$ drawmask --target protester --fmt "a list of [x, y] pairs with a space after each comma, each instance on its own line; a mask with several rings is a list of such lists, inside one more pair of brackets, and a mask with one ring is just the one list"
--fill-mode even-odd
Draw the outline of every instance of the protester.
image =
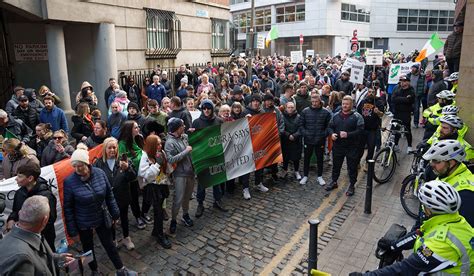
[[[104, 140], [102, 151], [102, 157], [97, 159], [93, 166], [101, 169], [105, 174], [111, 186], [120, 214], [120, 219], [123, 238], [120, 243], [128, 250], [133, 250], [135, 246], [130, 237], [129, 231], [128, 210], [130, 203], [130, 182], [134, 180], [137, 175], [131, 164], [126, 157], [120, 157], [118, 154], [118, 142], [115, 138], [111, 137]], [[118, 248], [118, 242], [116, 236], [116, 224], [111, 227], [113, 244]]]
[[462, 40], [463, 36], [463, 32], [464, 22], [462, 21], [458, 21], [453, 25], [454, 31], [450, 34], [449, 34], [444, 45], [444, 49], [443, 54], [445, 55], [448, 65], [450, 74], [455, 72], [459, 72], [459, 68], [461, 53]]
[[51, 126], [49, 124], [39, 123], [35, 128], [35, 136], [33, 136], [28, 145], [28, 146], [36, 151], [36, 156], [41, 156], [43, 151], [52, 139], [53, 133], [51, 130]]
[[166, 138], [165, 149], [167, 160], [174, 168], [173, 172], [171, 173], [172, 179], [175, 189], [172, 208], [172, 218], [169, 232], [172, 234], [176, 233], [177, 225], [177, 216], [181, 207], [183, 213], [182, 220], [185, 225], [189, 227], [193, 226], [193, 222], [190, 218], [189, 213], [189, 203], [194, 187], [194, 173], [192, 165], [191, 156], [192, 147], [188, 143], [187, 136], [185, 133], [185, 126], [183, 120], [172, 116], [168, 121], [167, 127], [168, 129], [168, 134]]
[[[143, 145], [144, 143], [143, 138], [140, 134], [140, 129], [137, 123], [133, 121], [125, 121], [121, 127], [119, 139], [118, 138], [119, 144], [118, 153], [120, 157], [125, 154], [130, 162], [131, 160], [132, 167], [136, 172], [138, 171], [141, 158]], [[138, 180], [135, 179], [130, 182], [131, 209], [136, 221], [136, 225], [138, 229], [144, 229], [147, 224], [151, 224], [152, 220], [147, 214], [143, 213], [139, 203], [139, 185]]]
[[90, 149], [91, 149], [103, 143], [106, 138], [110, 137], [105, 121], [99, 120], [94, 123], [94, 127], [93, 132], [84, 142], [85, 145]]
[[153, 220], [154, 224], [153, 227], [152, 234], [163, 248], [168, 249], [172, 247], [171, 242], [167, 236], [163, 231], [163, 220], [164, 222], [163, 205], [165, 199], [169, 197], [169, 180], [167, 175], [169, 170], [165, 154], [162, 151], [161, 139], [156, 135], [151, 135], [146, 138], [140, 162], [138, 173], [138, 179], [141, 187], [144, 191], [143, 212], [147, 213], [152, 205], [154, 215]]
[[295, 103], [297, 112], [300, 114], [304, 109], [310, 106], [311, 106], [311, 97], [308, 92], [307, 90], [307, 86], [306, 82], [303, 81], [299, 83], [299, 87], [294, 98]]
[[3, 159], [2, 163], [3, 175], [4, 178], [9, 178], [17, 175], [18, 168], [23, 165], [30, 165], [34, 164], [39, 165], [40, 163], [36, 156], [36, 152], [27, 146], [19, 140], [15, 138], [9, 138], [3, 142], [2, 148], [3, 152]]
[[193, 130], [192, 125], [192, 118], [188, 108], [183, 106], [181, 100], [177, 97], [175, 96], [170, 99], [170, 105], [171, 111], [168, 115], [170, 119], [173, 118], [178, 118], [184, 121], [186, 131]]
[[[412, 148], [411, 120], [411, 113], [413, 110], [413, 104], [415, 101], [415, 97], [414, 88], [410, 84], [410, 80], [405, 76], [400, 76], [400, 83], [397, 89], [393, 93], [392, 98], [392, 102], [394, 106], [395, 111], [394, 118], [401, 120], [405, 128], [408, 147], [407, 148], [407, 153], [411, 152]], [[397, 134], [395, 139], [395, 143], [398, 149], [398, 143], [401, 135]]]
[[0, 135], [6, 138], [16, 138], [27, 144], [29, 143], [31, 138], [32, 138], [33, 132], [24, 122], [19, 119], [17, 119], [8, 114], [4, 110], [0, 109]]
[[50, 218], [51, 208], [47, 198], [41, 195], [33, 195], [24, 201], [18, 213], [18, 223], [12, 227], [11, 233], [6, 236], [0, 243], [0, 275], [56, 275], [57, 264], [62, 261], [66, 268], [75, 260], [70, 253], [55, 254], [50, 246], [42, 240], [41, 234], [49, 224]]
[[75, 172], [65, 179], [63, 192], [64, 196], [63, 205], [65, 222], [68, 233], [72, 240], [81, 243], [83, 252], [92, 250], [94, 259], [88, 264], [93, 273], [98, 273], [98, 266], [95, 254], [94, 245], [94, 231], [98, 236], [100, 241], [112, 263], [117, 271], [117, 275], [137, 275], [136, 272], [130, 271], [124, 266], [117, 249], [113, 244], [111, 228], [113, 223], [116, 223], [120, 217], [120, 212], [114, 197], [111, 186], [104, 171], [90, 165], [89, 156], [86, 145], [80, 145], [74, 152], [71, 158], [71, 163], [74, 168]]
[[116, 79], [114, 78], [109, 78], [109, 88], [108, 86], [104, 93], [104, 100], [106, 104], [106, 108], [109, 109], [110, 105], [109, 100], [110, 96], [114, 94], [116, 82]]
[[5, 110], [8, 114], [12, 114], [14, 110], [18, 107], [19, 103], [19, 99], [24, 93], [24, 88], [20, 86], [18, 86], [14, 88], [14, 93], [11, 97], [11, 98], [7, 103], [5, 107]]
[[43, 85], [39, 88], [38, 93], [38, 100], [42, 103], [44, 103], [44, 97], [49, 96], [53, 97], [54, 101], [54, 103], [58, 105], [61, 104], [61, 99], [54, 93], [45, 85]]
[[415, 98], [413, 114], [413, 122], [416, 129], [419, 125], [420, 109], [420, 105], [422, 106], [423, 110], [426, 109], [426, 101], [423, 106], [423, 101], [425, 94], [424, 95], [425, 89], [425, 76], [420, 70], [420, 64], [413, 64], [411, 67], [411, 72], [406, 76], [409, 80], [411, 85], [414, 89], [415, 94]]
[[160, 103], [163, 98], [166, 97], [166, 92], [164, 86], [159, 82], [160, 78], [158, 75], [154, 75], [156, 76], [153, 76], [153, 83], [146, 88], [146, 95], [149, 99], [153, 99]]
[[29, 198], [37, 195], [46, 197], [48, 199], [50, 211], [48, 223], [41, 232], [53, 252], [55, 251], [55, 243], [56, 233], [54, 225], [57, 216], [56, 209], [56, 198], [52, 193], [51, 189], [46, 180], [40, 177], [41, 171], [39, 164], [33, 163], [27, 163], [18, 167], [16, 179], [17, 183], [20, 187], [15, 193], [11, 212], [7, 219], [6, 230], [10, 232], [13, 228], [15, 223], [19, 221], [19, 213], [25, 201]]
[[30, 129], [34, 129], [35, 127], [39, 122], [39, 115], [38, 111], [34, 108], [30, 106], [28, 97], [25, 95], [23, 95], [18, 98], [19, 102], [19, 104], [12, 114], [13, 116], [14, 117], [24, 122]]
[[86, 103], [80, 103], [76, 110], [76, 114], [72, 116], [73, 126], [71, 132], [71, 136], [76, 139], [76, 143], [83, 142], [93, 133], [94, 123], [91, 116], [90, 111], [89, 105]]
[[328, 128], [331, 117], [330, 112], [323, 108], [320, 95], [314, 92], [311, 96], [311, 106], [304, 109], [300, 114], [299, 127], [299, 131], [303, 137], [304, 151], [304, 168], [303, 177], [300, 182], [301, 186], [307, 183], [309, 175], [309, 168], [310, 162], [313, 152], [314, 152], [316, 156], [318, 169], [317, 174], [317, 180], [320, 186], [326, 185], [326, 183], [322, 176], [323, 170], [323, 165], [324, 151], [326, 138], [330, 133]]
[[43, 151], [41, 157], [41, 166], [47, 166], [53, 164], [62, 160], [70, 157], [74, 151], [74, 147], [69, 144], [68, 139], [68, 135], [63, 130], [59, 130], [54, 132], [51, 140]]
[[342, 101], [342, 110], [335, 114], [330, 121], [328, 130], [334, 142], [332, 151], [333, 157], [332, 182], [324, 188], [328, 191], [338, 188], [338, 178], [339, 178], [344, 158], [346, 158], [350, 183], [346, 193], [347, 196], [353, 196], [358, 173], [357, 169], [360, 158], [360, 141], [362, 133], [364, 129], [364, 120], [360, 114], [352, 110], [353, 106], [353, 100], [351, 96], [345, 95]]
[[301, 133], [299, 129], [300, 121], [300, 116], [296, 111], [295, 105], [292, 101], [285, 104], [285, 110], [283, 113], [283, 118], [284, 122], [285, 130], [281, 138], [281, 144], [283, 159], [283, 177], [286, 178], [288, 171], [288, 166], [290, 161], [293, 163], [294, 173], [296, 180], [300, 181], [302, 177], [301, 176], [299, 170], [299, 165], [301, 157], [302, 149], [302, 137]]
[[45, 96], [43, 100], [45, 106], [40, 113], [40, 123], [48, 123], [51, 125], [51, 129], [54, 131], [62, 129], [67, 132], [69, 132], [68, 123], [64, 111], [55, 105], [54, 98], [51, 96]]
[[111, 136], [117, 139], [121, 136], [121, 127], [123, 123], [127, 120], [127, 116], [121, 112], [119, 110], [119, 105], [117, 102], [113, 102], [110, 107], [112, 112], [108, 117], [107, 124], [108, 128], [110, 131]]

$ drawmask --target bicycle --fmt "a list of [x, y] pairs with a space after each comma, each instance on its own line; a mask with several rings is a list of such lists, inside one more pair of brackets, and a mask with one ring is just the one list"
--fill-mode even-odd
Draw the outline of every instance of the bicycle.
[[382, 184], [387, 182], [393, 177], [398, 161], [395, 148], [395, 138], [397, 134], [399, 135], [407, 133], [403, 124], [401, 120], [396, 119], [392, 119], [390, 123], [390, 129], [384, 128], [380, 130], [389, 132], [389, 136], [385, 142], [383, 147], [375, 154], [374, 159], [375, 163], [374, 172], [373, 178], [377, 183]]
[[419, 215], [420, 209], [420, 203], [418, 199], [418, 191], [421, 186], [425, 181], [425, 174], [427, 163], [427, 161], [422, 158], [423, 154], [422, 148], [415, 150], [408, 153], [414, 155], [411, 166], [410, 173], [402, 182], [400, 193], [400, 197], [401, 203], [403, 208], [409, 216], [416, 219]]

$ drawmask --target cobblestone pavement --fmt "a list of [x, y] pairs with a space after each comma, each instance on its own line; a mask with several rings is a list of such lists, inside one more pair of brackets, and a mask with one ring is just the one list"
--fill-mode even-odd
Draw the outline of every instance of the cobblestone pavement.
[[[374, 186], [373, 211], [371, 215], [363, 215], [363, 203], [365, 192], [366, 174], [360, 170], [356, 194], [348, 199], [343, 193], [348, 184], [345, 164], [339, 182], [340, 186], [337, 191], [327, 192], [316, 183], [315, 168], [311, 168], [309, 183], [302, 187], [290, 174], [287, 180], [281, 180], [276, 183], [266, 180], [270, 191], [264, 194], [255, 190], [251, 181], [252, 199], [247, 201], [242, 198], [241, 186], [237, 184], [235, 195], [225, 195], [223, 199], [230, 212], [223, 213], [212, 207], [213, 198], [211, 189], [207, 189], [204, 215], [200, 218], [194, 218], [197, 203], [195, 199], [191, 201], [190, 213], [195, 225], [189, 228], [178, 222], [178, 233], [171, 238], [174, 247], [167, 250], [160, 247], [151, 235], [152, 224], [144, 230], [139, 230], [133, 225], [131, 212], [129, 216], [131, 223], [131, 237], [137, 248], [131, 252], [122, 247], [119, 251], [126, 266], [137, 271], [142, 275], [298, 275], [306, 274], [309, 227], [307, 219], [320, 218], [318, 249], [319, 255], [318, 267], [335, 275], [346, 275], [348, 271], [372, 269], [376, 267], [376, 260], [373, 255], [375, 243], [394, 221], [411, 227], [412, 220], [404, 213], [398, 198], [401, 180], [405, 175], [411, 160], [403, 153], [406, 143], [402, 138], [401, 145], [402, 150], [400, 164], [391, 183]], [[100, 265], [100, 270], [106, 274], [112, 274], [114, 269], [96, 238], [96, 251]], [[330, 178], [331, 167], [326, 161], [323, 176], [327, 183]], [[422, 130], [414, 130], [415, 142]], [[165, 222], [166, 233], [170, 222]]]

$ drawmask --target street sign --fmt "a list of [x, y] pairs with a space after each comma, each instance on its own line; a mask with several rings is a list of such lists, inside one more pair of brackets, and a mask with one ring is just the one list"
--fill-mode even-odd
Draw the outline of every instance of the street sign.
[[366, 49], [366, 59], [367, 65], [382, 65], [383, 63], [383, 49]]
[[302, 34], [300, 34], [300, 36], [299, 40], [300, 44], [303, 44], [304, 40], [304, 38]]
[[291, 51], [290, 53], [291, 63], [295, 64], [299, 62], [302, 62], [303, 60], [303, 52], [301, 51]]
[[265, 36], [259, 34], [257, 37], [257, 49], [265, 49]]

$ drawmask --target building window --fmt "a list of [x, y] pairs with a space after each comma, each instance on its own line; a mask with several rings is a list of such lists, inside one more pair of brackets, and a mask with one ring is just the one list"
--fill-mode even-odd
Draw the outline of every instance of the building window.
[[249, 0], [231, 0], [231, 4], [230, 2], [231, 5], [236, 4], [247, 2], [249, 2]]
[[373, 47], [373, 41], [370, 40], [368, 41], [359, 40], [360, 45], [360, 49], [372, 49]]
[[229, 56], [233, 51], [235, 47], [234, 44], [236, 40], [235, 38], [236, 34], [234, 26], [229, 21], [218, 19], [211, 19], [212, 23], [211, 36], [211, 56], [215, 57], [216, 56]]
[[[271, 28], [271, 12], [270, 7], [266, 9], [256, 9], [255, 12], [254, 24], [255, 26], [255, 32], [260, 32], [269, 31]], [[251, 13], [250, 11], [240, 12], [241, 13], [234, 14], [233, 19], [233, 24], [238, 28], [238, 32], [245, 33], [249, 32], [250, 27]]]
[[397, 27], [397, 31], [421, 31], [425, 32], [427, 31], [432, 32], [437, 31], [441, 32], [452, 31], [453, 27], [452, 26], [454, 22], [454, 11], [436, 10], [429, 10], [407, 9], [399, 9], [398, 12]]
[[164, 11], [165, 10], [146, 9], [146, 23], [147, 45], [147, 49], [145, 53], [148, 58], [154, 58], [158, 59], [163, 58], [175, 58], [181, 49], [181, 26], [180, 21], [176, 16], [174, 12]]
[[366, 7], [361, 6], [352, 4], [342, 3], [341, 6], [341, 20], [348, 21], [361, 22], [370, 23], [370, 12], [368, 8]]
[[305, 21], [305, 5], [304, 1], [299, 0], [294, 3], [286, 5], [281, 6], [277, 6], [276, 11], [276, 22], [279, 23], [296, 22], [301, 21]]

